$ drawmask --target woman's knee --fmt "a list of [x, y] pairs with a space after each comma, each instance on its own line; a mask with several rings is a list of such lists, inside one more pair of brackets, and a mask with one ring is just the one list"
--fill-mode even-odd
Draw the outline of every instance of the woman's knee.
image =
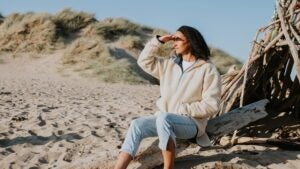
[[131, 128], [135, 130], [141, 131], [144, 126], [145, 120], [142, 118], [138, 118], [131, 121], [130, 129]]
[[171, 124], [172, 120], [171, 122], [172, 114], [170, 113], [163, 113], [159, 115], [158, 114], [156, 121], [156, 125], [159, 126], [163, 126], [167, 124]]

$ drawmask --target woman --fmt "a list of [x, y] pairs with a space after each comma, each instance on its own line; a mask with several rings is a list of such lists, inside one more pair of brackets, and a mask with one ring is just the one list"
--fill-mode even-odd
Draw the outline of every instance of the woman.
[[[160, 80], [160, 89], [161, 97], [157, 100], [157, 104], [159, 111], [152, 116], [143, 117], [133, 120], [131, 124], [121, 149], [115, 169], [123, 169], [127, 167], [129, 163], [134, 157], [137, 150], [142, 139], [148, 137], [153, 137], [158, 136], [159, 140], [159, 147], [162, 151], [165, 169], [173, 168], [175, 155], [176, 138], [185, 139], [197, 138], [197, 143], [207, 147], [210, 143], [205, 131], [207, 119], [218, 111], [219, 107], [221, 88], [220, 76], [214, 65], [209, 61], [210, 51], [204, 39], [197, 29], [187, 26], [181, 26], [174, 35], [157, 36], [148, 42], [140, 55], [138, 61], [139, 66], [145, 71]], [[177, 56], [166, 58], [157, 58], [154, 54], [160, 46], [170, 41], [173, 41], [173, 46]]]

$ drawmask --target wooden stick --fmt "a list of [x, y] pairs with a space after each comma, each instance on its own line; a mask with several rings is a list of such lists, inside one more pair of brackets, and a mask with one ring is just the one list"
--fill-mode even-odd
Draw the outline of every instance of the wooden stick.
[[263, 52], [265, 53], [266, 52], [272, 47], [274, 46], [274, 45], [284, 34], [285, 33], [281, 32], [266, 46]]
[[300, 62], [298, 53], [296, 48], [293, 42], [292, 42], [287, 30], [287, 28], [284, 21], [283, 16], [283, 12], [281, 7], [279, 5], [277, 9], [277, 10], [279, 18], [280, 18], [281, 27], [282, 27], [285, 37], [287, 41], [292, 55], [295, 63], [296, 71], [297, 76], [300, 81]]
[[297, 33], [293, 27], [294, 26], [291, 26], [289, 27], [294, 37], [297, 39], [298, 43], [300, 43], [300, 37]]
[[[293, 0], [290, 4], [288, 10], [289, 14], [292, 16], [294, 15], [294, 10], [297, 0]], [[289, 20], [290, 20], [291, 23], [292, 19], [292, 18], [291, 16]]]

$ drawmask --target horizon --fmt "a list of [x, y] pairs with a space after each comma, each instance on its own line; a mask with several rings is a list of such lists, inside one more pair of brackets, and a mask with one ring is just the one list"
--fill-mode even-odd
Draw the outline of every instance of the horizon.
[[25, 13], [29, 12], [40, 13], [44, 12], [54, 14], [66, 8], [69, 8], [74, 11], [82, 11], [88, 13], [94, 14], [97, 20], [101, 20], [109, 17], [116, 18], [120, 17], [125, 18], [135, 23], [155, 28], [159, 28], [174, 33], [176, 29], [182, 25], [188, 25], [194, 27], [200, 31], [210, 46], [221, 49], [232, 56], [243, 62], [246, 60], [250, 51], [251, 43], [256, 32], [260, 28], [268, 24], [271, 20], [275, 6], [275, 0], [253, 1], [245, 1], [233, 0], [221, 3], [216, 1], [203, 0], [199, 2], [195, 0], [191, 0], [189, 3], [168, 1], [160, 2], [156, 0], [149, 2], [141, 2], [137, 0], [133, 0], [129, 3], [125, 2], [110, 1], [110, 3], [105, 3], [105, 0], [100, 0], [96, 2], [92, 0], [80, 1], [75, 2], [64, 0], [43, 0], [45, 1], [31, 0], [26, 1], [9, 0], [11, 1], [0, 2], [0, 13], [5, 16], [15, 13]]

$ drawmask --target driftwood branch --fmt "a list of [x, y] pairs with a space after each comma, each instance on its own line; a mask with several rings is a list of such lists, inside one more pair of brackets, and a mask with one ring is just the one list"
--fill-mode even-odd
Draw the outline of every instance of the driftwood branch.
[[269, 101], [265, 99], [248, 105], [240, 108], [238, 108], [229, 112], [217, 117], [210, 120], [208, 122], [206, 130], [208, 134], [212, 137], [218, 137], [232, 132], [245, 126], [251, 122], [255, 121], [264, 117], [267, 116], [267, 112], [265, 111], [265, 107], [266, 105]]

